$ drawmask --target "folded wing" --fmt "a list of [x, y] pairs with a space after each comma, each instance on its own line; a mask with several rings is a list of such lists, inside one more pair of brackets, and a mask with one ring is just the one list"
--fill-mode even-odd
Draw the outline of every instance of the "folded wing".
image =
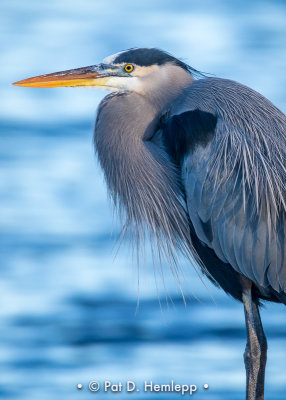
[[256, 92], [235, 82], [214, 78], [195, 82], [177, 102], [164, 126], [164, 134], [166, 146], [175, 163], [180, 166], [189, 215], [197, 236], [207, 246], [211, 248], [222, 261], [230, 264], [238, 272], [249, 278], [261, 287], [271, 286], [276, 292], [286, 292], [286, 245], [285, 241], [286, 161], [286, 117], [272, 103]]

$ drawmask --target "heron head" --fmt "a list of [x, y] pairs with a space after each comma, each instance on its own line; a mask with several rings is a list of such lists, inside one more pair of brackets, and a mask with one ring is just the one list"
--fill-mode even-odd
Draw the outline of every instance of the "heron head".
[[136, 92], [144, 95], [163, 87], [170, 89], [179, 85], [181, 81], [192, 80], [191, 73], [193, 70], [186, 64], [178, 59], [163, 51], [155, 48], [134, 48], [115, 54], [104, 59], [101, 64], [42, 75], [15, 82], [15, 86], [38, 87], [84, 86], [97, 87], [112, 91], [120, 91], [124, 90]]

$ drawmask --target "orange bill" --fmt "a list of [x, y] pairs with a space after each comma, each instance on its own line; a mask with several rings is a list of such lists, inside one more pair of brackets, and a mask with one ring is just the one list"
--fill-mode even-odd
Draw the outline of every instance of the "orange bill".
[[12, 84], [16, 86], [33, 87], [42, 87], [46, 88], [51, 87], [64, 87], [68, 86], [72, 87], [77, 86], [100, 86], [104, 85], [108, 78], [105, 74], [100, 74], [97, 70], [97, 66], [88, 66], [90, 67], [85, 67], [52, 73], [29, 78], [14, 83]]

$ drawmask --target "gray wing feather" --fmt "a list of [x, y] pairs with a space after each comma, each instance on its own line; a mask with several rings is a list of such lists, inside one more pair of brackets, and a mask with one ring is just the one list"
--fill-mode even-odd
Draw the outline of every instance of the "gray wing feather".
[[191, 148], [182, 161], [182, 173], [189, 215], [199, 239], [214, 250], [217, 255], [222, 261], [230, 263], [234, 269], [262, 287], [270, 287], [279, 292], [286, 291], [286, 246], [285, 242], [286, 158], [286, 116], [271, 103], [257, 92], [235, 82], [214, 78], [196, 81], [180, 98], [172, 110], [172, 115], [179, 115], [187, 111], [198, 109], [215, 115], [218, 121], [212, 139], [207, 143], [200, 144]]

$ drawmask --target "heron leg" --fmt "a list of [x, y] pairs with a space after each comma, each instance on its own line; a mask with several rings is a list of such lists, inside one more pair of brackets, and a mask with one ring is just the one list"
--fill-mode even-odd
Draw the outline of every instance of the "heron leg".
[[258, 305], [253, 301], [251, 288], [253, 283], [244, 277], [242, 283], [243, 289], [243, 293], [242, 295], [244, 306], [245, 319], [247, 331], [247, 342], [244, 355], [244, 359], [246, 371], [246, 382], [247, 386], [246, 391], [246, 400], [264, 400], [264, 387], [265, 369], [267, 357], [267, 341], [264, 333], [259, 311]]

